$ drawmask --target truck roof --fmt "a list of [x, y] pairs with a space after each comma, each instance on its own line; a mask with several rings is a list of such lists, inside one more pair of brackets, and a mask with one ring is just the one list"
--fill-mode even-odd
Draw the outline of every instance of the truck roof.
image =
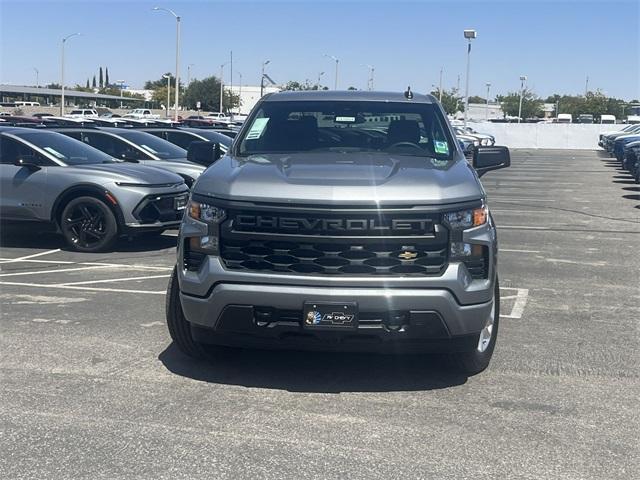
[[307, 91], [284, 91], [269, 94], [262, 98], [264, 102], [279, 101], [363, 101], [386, 102], [426, 103], [430, 104], [438, 102], [432, 95], [426, 95], [413, 92], [413, 98], [409, 99], [406, 98], [404, 92], [357, 91], [315, 90]]

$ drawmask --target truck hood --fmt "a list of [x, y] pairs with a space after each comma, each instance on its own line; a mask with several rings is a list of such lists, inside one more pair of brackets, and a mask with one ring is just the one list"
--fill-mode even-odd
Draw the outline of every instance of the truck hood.
[[319, 152], [315, 153], [274, 154], [239, 157], [225, 156], [208, 168], [199, 178], [194, 188], [195, 193], [208, 196], [231, 200], [301, 204], [365, 205], [370, 204], [437, 205], [477, 200], [484, 197], [485, 193], [473, 170], [462, 157], [456, 161], [443, 162], [431, 158], [383, 154], [368, 152], [342, 154]]
[[143, 165], [127, 163], [114, 163], [110, 164], [99, 164], [79, 165], [67, 167], [79, 173], [85, 173], [89, 176], [102, 179], [107, 181], [136, 183], [157, 185], [166, 184], [182, 183], [183, 179], [176, 174], [164, 169]]

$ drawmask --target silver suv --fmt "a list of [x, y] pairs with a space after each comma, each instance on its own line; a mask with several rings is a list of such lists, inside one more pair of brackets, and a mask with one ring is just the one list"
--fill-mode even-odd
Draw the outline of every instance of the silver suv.
[[390, 352], [445, 352], [462, 371], [475, 374], [488, 366], [495, 345], [499, 318], [496, 231], [478, 175], [511, 164], [507, 147], [477, 147], [472, 164], [467, 162], [441, 107], [432, 96], [407, 93], [363, 92], [284, 92], [266, 96], [257, 104], [228, 153], [209, 167], [195, 183], [180, 232], [177, 265], [168, 289], [167, 316], [169, 332], [180, 350], [199, 358], [206, 354], [204, 344], [251, 347]]
[[92, 252], [108, 249], [120, 235], [162, 231], [179, 225], [188, 197], [188, 189], [181, 177], [168, 171], [152, 167], [121, 162], [81, 142], [58, 133], [18, 127], [0, 127], [0, 220], [41, 222], [54, 225], [63, 235], [69, 246], [77, 251]]

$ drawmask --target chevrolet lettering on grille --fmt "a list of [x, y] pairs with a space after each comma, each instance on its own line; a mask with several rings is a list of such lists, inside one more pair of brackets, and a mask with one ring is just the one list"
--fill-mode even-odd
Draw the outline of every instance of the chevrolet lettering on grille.
[[273, 229], [293, 232], [296, 231], [359, 232], [382, 231], [416, 231], [427, 232], [432, 231], [432, 220], [423, 218], [413, 219], [396, 218], [392, 219], [376, 218], [365, 219], [361, 218], [316, 218], [249, 215], [240, 214], [235, 217], [235, 227], [240, 230], [260, 229], [264, 230]]

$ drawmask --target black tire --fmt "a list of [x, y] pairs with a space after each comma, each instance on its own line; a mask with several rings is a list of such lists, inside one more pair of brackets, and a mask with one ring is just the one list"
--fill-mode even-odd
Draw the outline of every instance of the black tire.
[[179, 296], [179, 287], [177, 275], [177, 268], [174, 267], [169, 283], [166, 298], [166, 319], [169, 332], [173, 341], [180, 350], [188, 356], [200, 360], [207, 359], [207, 353], [203, 345], [193, 340], [191, 333], [190, 326], [183, 313]]
[[99, 198], [84, 196], [75, 198], [69, 201], [64, 208], [60, 220], [60, 228], [67, 243], [73, 250], [92, 253], [108, 250], [118, 238], [118, 225], [113, 211]]
[[[488, 367], [494, 351], [498, 334], [500, 310], [500, 294], [498, 280], [496, 280], [494, 295], [495, 306], [493, 327], [489, 343], [485, 350], [481, 352], [477, 348], [470, 352], [462, 352], [449, 354], [447, 360], [450, 367], [455, 371], [469, 375], [474, 375], [483, 371]], [[478, 335], [478, 344], [480, 340], [480, 335]]]

